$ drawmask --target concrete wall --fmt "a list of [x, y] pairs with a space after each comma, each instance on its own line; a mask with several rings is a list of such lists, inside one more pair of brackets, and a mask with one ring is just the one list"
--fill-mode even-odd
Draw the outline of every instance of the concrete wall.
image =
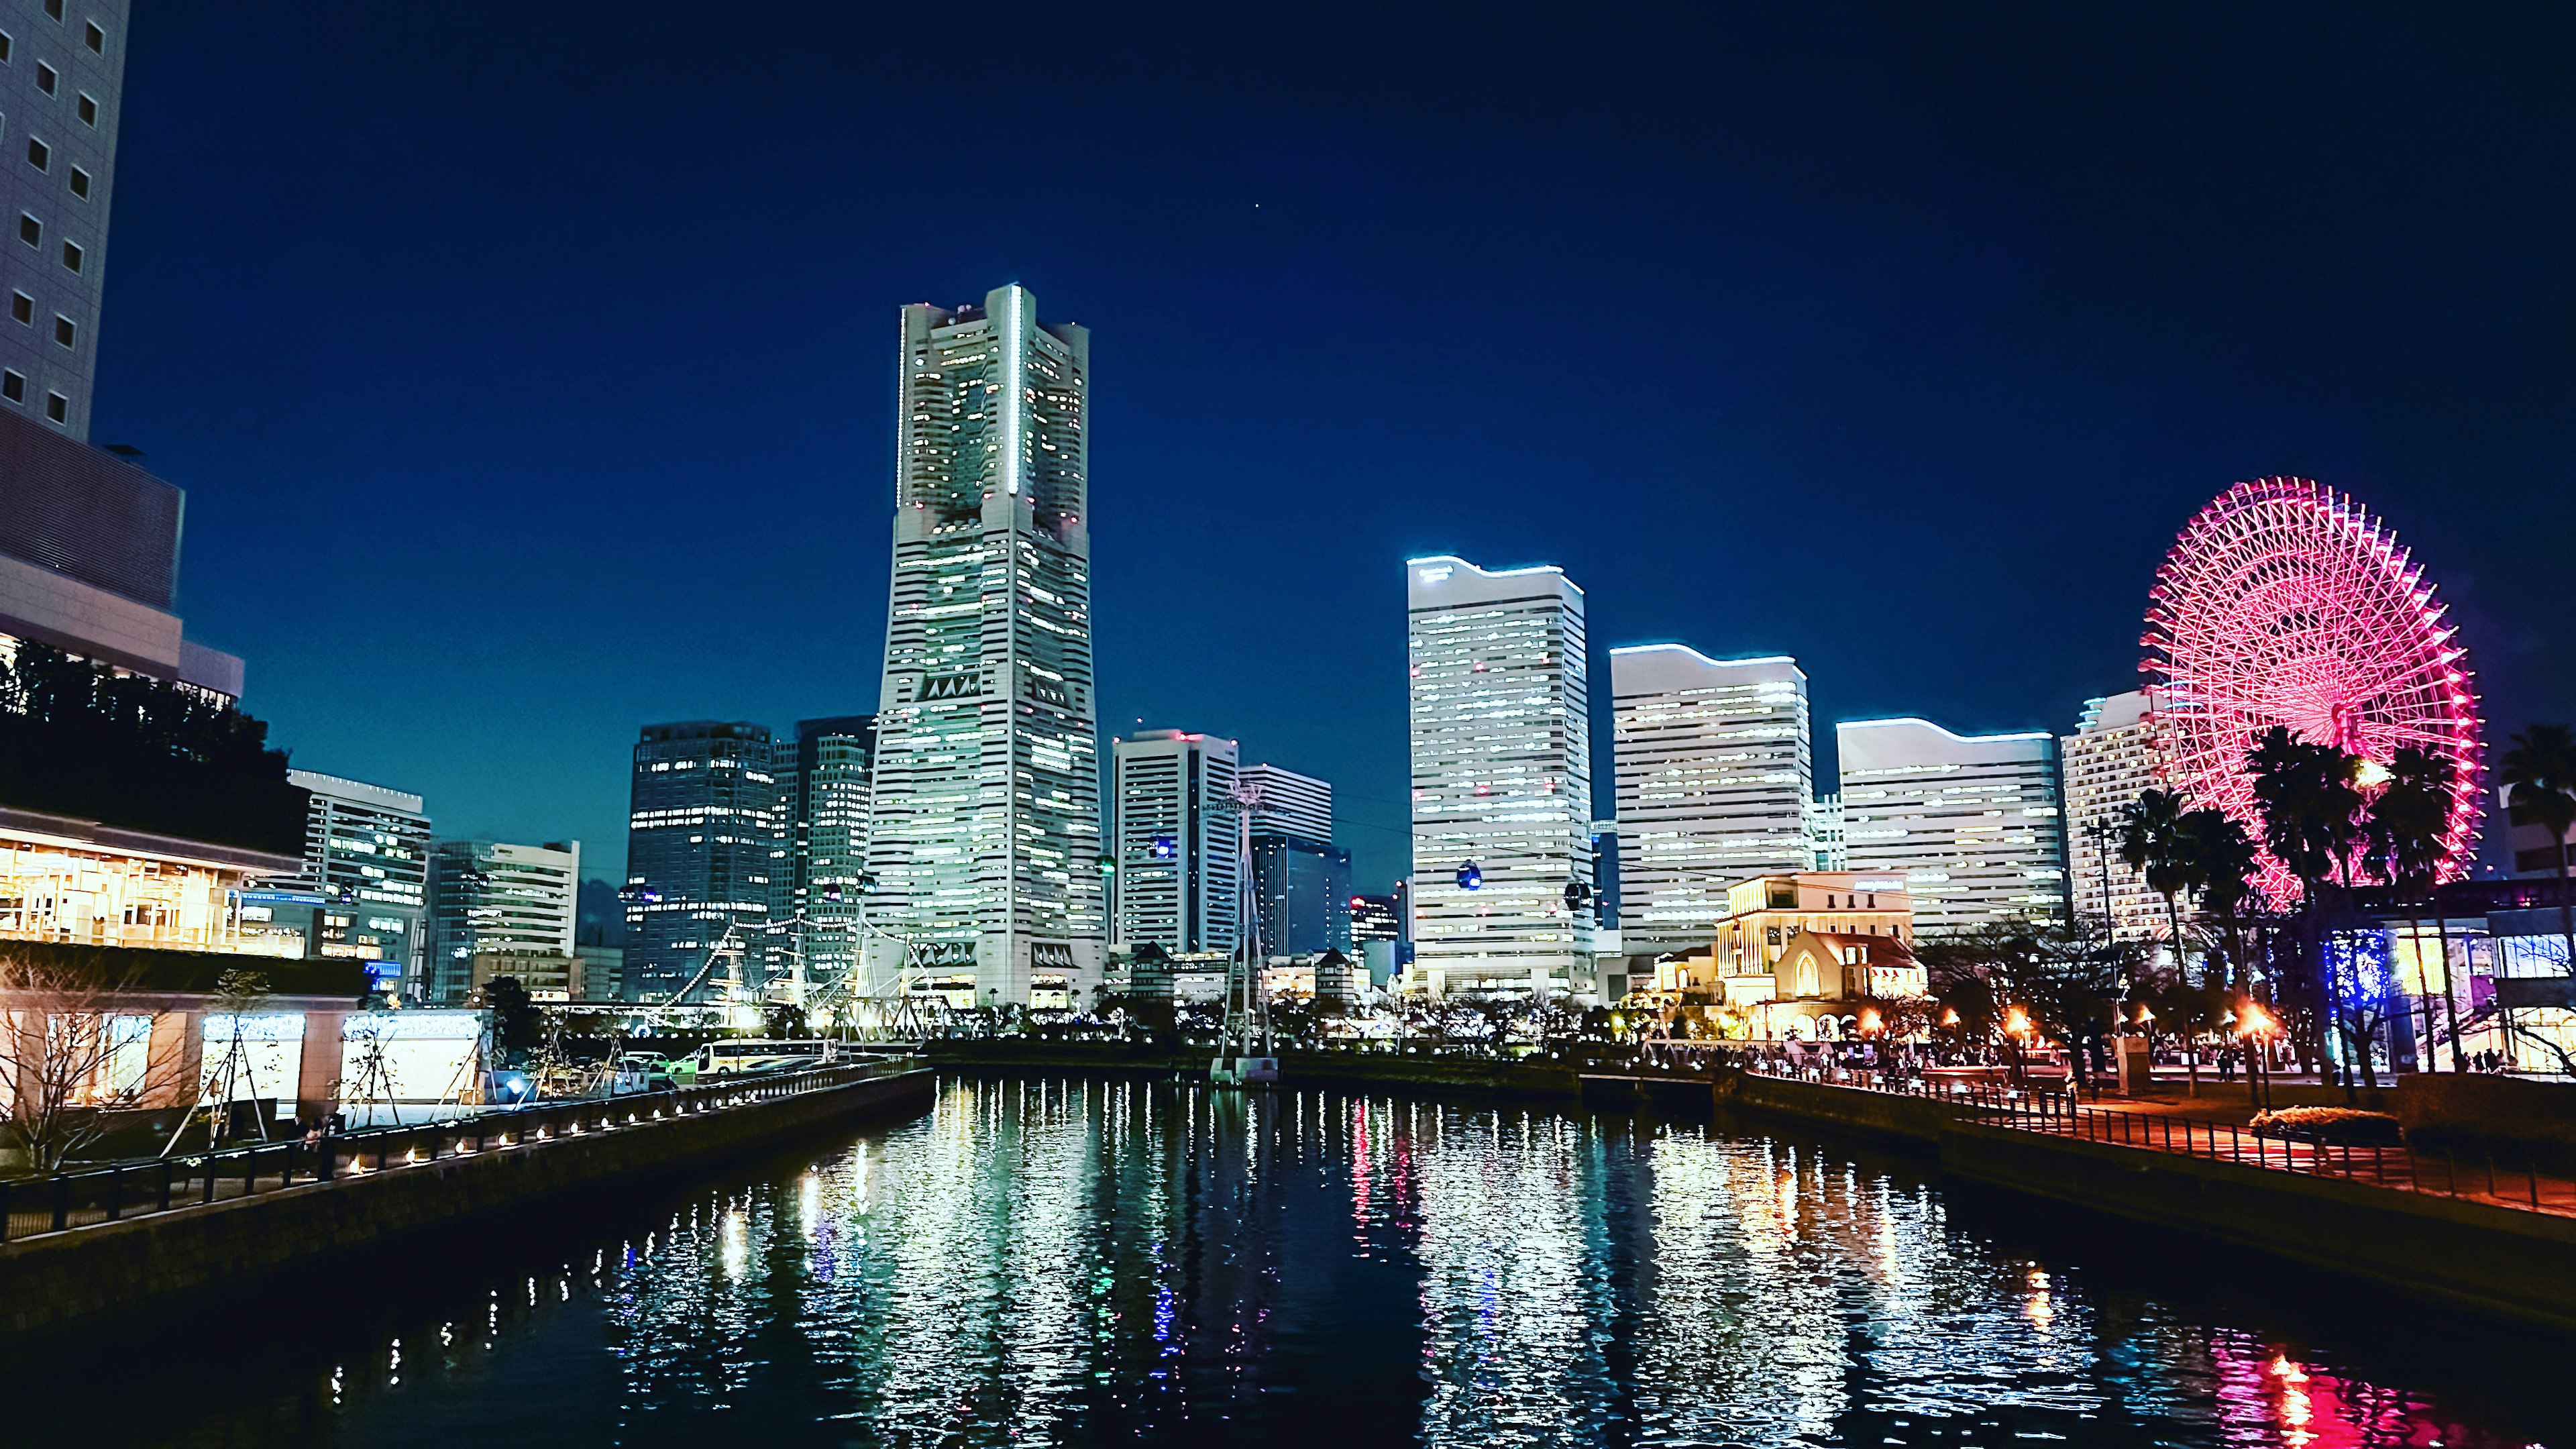
[[224, 1287], [489, 1213], [519, 1209], [536, 1200], [581, 1188], [690, 1171], [867, 1113], [919, 1106], [932, 1092], [934, 1073], [922, 1069], [813, 1093], [456, 1158], [0, 1245], [0, 1334], [38, 1330], [73, 1319], [137, 1307], [157, 1298]]
[[2418, 1298], [2576, 1332], [2576, 1218], [2517, 1210], [2442, 1196], [1991, 1126], [1929, 1099], [1897, 1097], [1850, 1088], [1747, 1075], [1718, 1090], [1721, 1102], [1932, 1152], [1945, 1176], [2038, 1196], [2137, 1221], [2194, 1232], [2327, 1270], [2379, 1282]]

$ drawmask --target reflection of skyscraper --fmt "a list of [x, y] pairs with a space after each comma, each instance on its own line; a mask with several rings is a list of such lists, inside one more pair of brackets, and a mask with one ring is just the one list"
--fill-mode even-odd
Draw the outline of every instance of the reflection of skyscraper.
[[1649, 965], [1657, 953], [1708, 945], [1712, 924], [1727, 913], [1727, 887], [1738, 879], [1803, 869], [1810, 863], [1811, 734], [1805, 675], [1787, 656], [1715, 661], [1685, 646], [1666, 644], [1612, 649], [1621, 948]]
[[1074, 324], [1040, 325], [1031, 293], [1013, 284], [954, 311], [919, 303], [902, 311], [894, 552], [867, 860], [875, 882], [867, 956], [890, 966], [902, 956], [976, 1001], [1026, 1003], [1035, 984], [1052, 996], [1097, 982], [1104, 936], [1091, 636], [1088, 518], [1088, 331]]
[[1118, 739], [1113, 745], [1117, 902], [1116, 940], [1127, 946], [1156, 945], [1170, 952], [1230, 952], [1236, 947], [1239, 910], [1238, 838], [1232, 792], [1237, 778], [1237, 744], [1231, 739], [1174, 730], [1151, 730]]
[[1551, 979], [1566, 983], [1591, 966], [1591, 770], [1583, 594], [1557, 567], [1490, 572], [1453, 556], [1408, 562], [1414, 922], [1419, 983], [1431, 990], [1532, 986]]
[[2054, 737], [2044, 731], [1962, 737], [1919, 718], [1840, 722], [1837, 737], [1847, 859], [1852, 872], [1903, 875], [1920, 931], [1929, 935], [2016, 917], [2062, 917], [2067, 908], [2067, 880]]

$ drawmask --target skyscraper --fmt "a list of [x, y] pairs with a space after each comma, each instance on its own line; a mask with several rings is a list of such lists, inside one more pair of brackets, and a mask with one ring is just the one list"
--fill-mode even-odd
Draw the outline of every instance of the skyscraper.
[[1555, 566], [1489, 571], [1451, 555], [1407, 561], [1413, 828], [1413, 913], [1418, 981], [1430, 990], [1546, 989], [1591, 970], [1592, 810], [1583, 593]]
[[2119, 859], [2122, 812], [2147, 789], [2163, 786], [2165, 754], [2143, 690], [2087, 701], [2075, 734], [2060, 739], [2071, 893], [2079, 919], [2100, 922], [2107, 908], [2113, 934], [2128, 939], [2161, 938], [2169, 930], [2163, 900]]
[[539, 846], [468, 840], [438, 842], [433, 851], [430, 884], [433, 947], [426, 994], [431, 1001], [462, 1001], [474, 987], [473, 964], [476, 956], [540, 956], [568, 962], [574, 957], [578, 912], [579, 842], [565, 842]]
[[799, 721], [792, 774], [782, 781], [790, 796], [791, 860], [782, 917], [795, 922], [809, 980], [820, 984], [841, 980], [856, 966], [862, 931], [864, 852], [876, 731], [874, 716], [862, 715]]
[[1350, 855], [1334, 843], [1332, 788], [1328, 782], [1266, 763], [1243, 768], [1242, 782], [1260, 798], [1250, 821], [1253, 893], [1261, 950], [1268, 956], [1314, 954], [1331, 948], [1348, 952], [1352, 947], [1349, 912]]
[[1680, 644], [1662, 644], [1611, 649], [1619, 867], [1621, 950], [1630, 956], [1632, 972], [1651, 966], [1655, 954], [1707, 946], [1714, 923], [1729, 913], [1727, 888], [1738, 879], [1808, 869], [1813, 860], [1812, 745], [1806, 677], [1785, 655], [1719, 662]]
[[645, 726], [632, 756], [623, 989], [629, 1000], [667, 1001], [691, 980], [729, 930], [738, 937], [742, 973], [757, 988], [786, 956], [789, 943], [769, 932], [785, 831], [770, 729], [750, 722], [691, 721]]
[[88, 436], [127, 29], [125, 0], [0, 0], [0, 34], [8, 38], [0, 62], [0, 116], [6, 119], [5, 142], [16, 160], [4, 170], [18, 245], [0, 250], [0, 282], [10, 294], [11, 321], [0, 325], [0, 410], [22, 414], [79, 441]]
[[1251, 822], [1254, 835], [1275, 834], [1293, 835], [1315, 842], [1330, 843], [1334, 838], [1333, 791], [1328, 782], [1266, 763], [1244, 767], [1241, 771], [1242, 782], [1260, 797]]
[[1284, 833], [1257, 833], [1251, 838], [1255, 901], [1261, 951], [1265, 957], [1310, 955], [1327, 950], [1353, 950], [1350, 892], [1350, 851], [1329, 842]]
[[1934, 935], [2016, 917], [2064, 917], [2068, 887], [2054, 737], [2044, 731], [1963, 737], [1919, 718], [1840, 722], [1836, 731], [1848, 869], [1864, 876], [1902, 876], [1920, 931]]
[[1231, 793], [1237, 781], [1237, 742], [1209, 735], [1157, 729], [1126, 736], [1113, 743], [1113, 798], [1116, 812], [1117, 920], [1113, 938], [1128, 946], [1155, 944], [1170, 952], [1229, 952], [1236, 948], [1240, 903], [1236, 812]]
[[408, 978], [419, 995], [426, 958], [427, 886], [430, 826], [418, 795], [300, 769], [288, 771], [288, 782], [309, 792], [305, 871], [287, 883], [321, 894], [325, 900], [317, 922], [320, 937], [313, 954], [382, 963], [370, 970], [396, 984]]
[[1076, 324], [1040, 324], [1032, 294], [1013, 284], [957, 310], [915, 304], [902, 311], [894, 552], [867, 860], [876, 885], [867, 947], [873, 978], [904, 957], [951, 993], [990, 1003], [1019, 1003], [1097, 984], [1105, 933], [1091, 635], [1088, 485], [1088, 332]]

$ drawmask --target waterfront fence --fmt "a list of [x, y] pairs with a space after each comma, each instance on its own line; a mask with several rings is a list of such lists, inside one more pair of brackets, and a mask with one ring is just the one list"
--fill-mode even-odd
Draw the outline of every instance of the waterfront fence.
[[1854, 1068], [1793, 1067], [1749, 1054], [1742, 1067], [1760, 1074], [1939, 1101], [1992, 1125], [2143, 1151], [2152, 1151], [2489, 1203], [2514, 1208], [2576, 1217], [2576, 1182], [2543, 1174], [2533, 1159], [2489, 1150], [2418, 1152], [2412, 1144], [2388, 1146], [2260, 1134], [2239, 1123], [2087, 1105], [2072, 1091], [1973, 1081], [1943, 1081], [1922, 1076]]
[[435, 1121], [236, 1146], [191, 1156], [132, 1161], [0, 1183], [0, 1242], [211, 1204], [310, 1184], [342, 1182], [395, 1170], [828, 1090], [914, 1068], [916, 1062], [901, 1058], [787, 1073], [750, 1075], [636, 1094], [547, 1102]]

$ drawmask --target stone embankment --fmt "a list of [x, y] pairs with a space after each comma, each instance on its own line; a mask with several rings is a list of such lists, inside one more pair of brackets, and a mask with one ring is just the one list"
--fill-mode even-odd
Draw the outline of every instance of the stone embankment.
[[1944, 1176], [2212, 1238], [2463, 1309], [2576, 1333], [2576, 1216], [2360, 1181], [1993, 1125], [1940, 1100], [1745, 1073], [1721, 1080], [1714, 1092], [1721, 1106], [1805, 1122], [1935, 1157]]
[[443, 1156], [227, 1200], [37, 1236], [0, 1245], [0, 1334], [53, 1328], [84, 1318], [143, 1308], [161, 1299], [231, 1288], [382, 1246], [399, 1238], [506, 1214], [585, 1189], [624, 1187], [695, 1171], [870, 1115], [918, 1109], [927, 1102], [937, 1075], [925, 1067], [867, 1073], [819, 1089], [687, 1115], [676, 1115]]

